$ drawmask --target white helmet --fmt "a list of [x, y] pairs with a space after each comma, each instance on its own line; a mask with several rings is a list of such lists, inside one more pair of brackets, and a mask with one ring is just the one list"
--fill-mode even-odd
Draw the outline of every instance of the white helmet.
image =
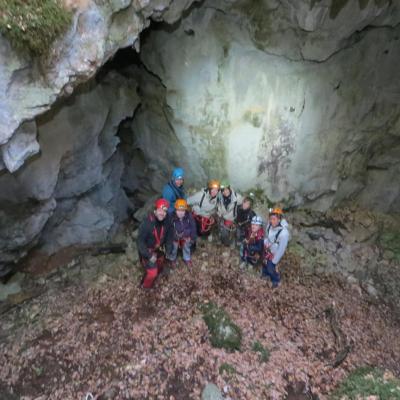
[[251, 224], [258, 225], [263, 225], [263, 221], [261, 217], [261, 216], [256, 215], [252, 218], [251, 223]]

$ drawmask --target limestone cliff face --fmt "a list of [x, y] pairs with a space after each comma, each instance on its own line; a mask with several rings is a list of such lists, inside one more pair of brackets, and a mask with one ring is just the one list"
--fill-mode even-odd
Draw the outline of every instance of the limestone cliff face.
[[[50, 253], [61, 247], [78, 243], [100, 242], [109, 238], [130, 209], [135, 207], [126, 194], [142, 202], [160, 190], [174, 165], [181, 165], [187, 170], [188, 184], [200, 186], [210, 177], [228, 178], [239, 191], [260, 187], [270, 199], [292, 206], [307, 206], [323, 210], [349, 200], [371, 209], [400, 212], [400, 68], [400, 7], [397, 2], [381, 0], [198, 0], [118, 0], [103, 2], [87, 0], [76, 9], [73, 25], [67, 35], [55, 44], [47, 61], [29, 60], [17, 55], [5, 39], [0, 38], [0, 274], [4, 273], [36, 243]], [[133, 46], [140, 54], [133, 66], [122, 52], [118, 64], [102, 70], [102, 66], [120, 49]], [[139, 46], [139, 34], [149, 27], [143, 36]]]
[[97, 84], [92, 81], [79, 88], [76, 93], [60, 106], [56, 106], [49, 112], [37, 119], [38, 142], [41, 149], [41, 153], [32, 159], [16, 173], [6, 173], [0, 176], [0, 203], [2, 207], [0, 211], [0, 235], [1, 261], [11, 260], [24, 254], [24, 250], [37, 242], [40, 236], [46, 250], [50, 252], [67, 245], [79, 243], [88, 243], [106, 240], [118, 222], [127, 216], [128, 202], [120, 183], [124, 165], [121, 153], [117, 149], [118, 139], [115, 135], [121, 120], [132, 115], [134, 105], [138, 103], [135, 83], [113, 73]]
[[206, 176], [225, 176], [239, 189], [261, 187], [272, 200], [284, 200], [291, 205], [307, 205], [321, 209], [326, 209], [346, 199], [354, 199], [364, 206], [389, 211], [400, 211], [400, 188], [395, 177], [400, 173], [400, 106], [400, 70], [397, 65], [400, 57], [400, 8], [387, 2], [273, 1], [206, 1], [180, 22], [174, 31], [160, 29], [151, 31], [141, 51], [141, 58], [148, 68], [159, 76], [166, 89], [166, 101], [169, 111], [169, 121], [198, 174]]
[[0, 36], [0, 151], [1, 157], [0, 168], [13, 172], [20, 168], [26, 159], [40, 150], [35, 135], [35, 126], [32, 122], [28, 127], [24, 123], [47, 111], [57, 99], [70, 95], [79, 84], [90, 79], [109, 58], [113, 56], [118, 49], [130, 46], [140, 49], [139, 34], [150, 25], [151, 20], [172, 23], [179, 19], [182, 12], [190, 6], [193, 0], [181, 0], [177, 2], [170, 0], [120, 0], [104, 1], [87, 0], [83, 1], [65, 1], [76, 8], [72, 27], [66, 35], [53, 45], [46, 60], [33, 60], [16, 53], [5, 39]]
[[121, 152], [117, 151], [119, 140], [116, 135], [120, 121], [132, 116], [139, 101], [135, 82], [114, 72], [94, 81], [93, 77], [103, 64], [120, 48], [132, 46], [139, 50], [139, 33], [149, 25], [151, 20], [173, 23], [193, 1], [187, 0], [176, 2], [169, 0], [114, 0], [106, 3], [89, 0], [84, 2], [71, 2], [77, 5], [73, 25], [67, 35], [54, 44], [47, 60], [33, 60], [16, 53], [5, 38], [0, 38], [0, 275], [6, 273], [34, 244], [41, 243], [46, 251], [52, 252], [65, 245], [97, 242], [109, 238], [115, 228], [127, 215], [130, 205], [120, 185], [124, 162]]

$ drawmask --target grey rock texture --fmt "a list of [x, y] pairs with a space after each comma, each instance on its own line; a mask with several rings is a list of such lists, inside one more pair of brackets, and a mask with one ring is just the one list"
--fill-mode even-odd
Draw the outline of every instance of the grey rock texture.
[[[99, 2], [88, 0], [75, 8], [74, 19], [69, 32], [54, 45], [50, 52], [48, 59], [39, 61], [22, 57], [13, 50], [7, 40], [0, 36], [0, 106], [0, 146], [7, 144], [25, 121], [31, 121], [37, 116], [50, 109], [57, 99], [70, 95], [79, 84], [91, 78], [106, 61], [112, 57], [119, 48], [134, 46], [139, 49], [139, 33], [149, 26], [151, 19], [173, 23], [178, 20], [182, 12], [190, 6], [192, 1], [152, 0], [114, 0], [110, 2]], [[19, 159], [14, 158], [14, 162], [4, 162], [11, 173], [20, 167], [27, 156], [28, 151], [23, 151]], [[6, 150], [2, 148], [3, 157]]]
[[222, 394], [218, 387], [215, 384], [211, 383], [207, 383], [202, 392], [201, 399], [204, 400], [222, 400], [223, 398]]
[[19, 203], [17, 206], [9, 203], [0, 202], [0, 276], [4, 275], [11, 270], [11, 264], [25, 255], [27, 251], [37, 243], [39, 236], [47, 222], [53, 213], [56, 206], [56, 201], [50, 198], [46, 201], [34, 202], [27, 201], [23, 203]]
[[226, 177], [240, 191], [259, 186], [272, 201], [284, 200], [287, 205], [306, 205], [323, 211], [351, 198], [363, 206], [388, 211], [400, 211], [400, 186], [394, 178], [400, 172], [399, 87], [400, 77], [397, 61], [400, 57], [399, 6], [385, 1], [368, 3], [355, 1], [340, 2], [320, 1], [205, 1], [201, 7], [196, 8], [173, 30], [167, 28], [151, 31], [142, 46], [141, 57], [147, 67], [161, 79], [166, 101], [143, 111], [148, 130], [157, 131], [159, 122], [151, 116], [164, 113], [168, 120], [168, 129], [163, 129], [169, 143], [177, 142], [184, 147], [182, 159], [189, 159], [194, 181], [199, 185], [201, 177]]
[[1, 262], [5, 263], [17, 260], [26, 253], [26, 249], [37, 243], [37, 239], [40, 233], [44, 251], [51, 253], [60, 248], [71, 244], [90, 243], [106, 240], [121, 220], [126, 219], [129, 203], [121, 187], [120, 182], [124, 166], [121, 154], [117, 151], [118, 139], [115, 135], [121, 120], [131, 116], [138, 101], [135, 83], [111, 71], [100, 83], [92, 81], [82, 87], [61, 106], [54, 109], [37, 119], [38, 135], [42, 154], [23, 166], [16, 174], [6, 173], [0, 176], [0, 201], [2, 205], [0, 230]]
[[[0, 274], [4, 274], [36, 244], [50, 254], [65, 246], [108, 240], [131, 209], [138, 208], [130, 200], [149, 205], [164, 184], [174, 166], [185, 167], [188, 186], [202, 187], [208, 178], [227, 178], [238, 191], [260, 188], [272, 201], [283, 201], [286, 206], [305, 206], [322, 211], [347, 202], [385, 212], [400, 212], [400, 68], [400, 5], [384, 0], [279, 0], [207, 0], [203, 1], [141, 0], [117, 0], [110, 2], [87, 0], [77, 7], [70, 31], [54, 45], [47, 60], [33, 60], [17, 55], [4, 38], [0, 38]], [[134, 66], [116, 66], [117, 71], [101, 68], [119, 49], [133, 46], [139, 52], [140, 61]], [[151, 21], [158, 22], [143, 35], [141, 46], [139, 36]], [[147, 207], [134, 214], [141, 219]], [[312, 237], [322, 232], [309, 232]]]
[[132, 206], [121, 186], [125, 160], [117, 147], [120, 141], [116, 134], [121, 121], [132, 116], [139, 103], [136, 81], [113, 72], [92, 78], [120, 47], [134, 46], [139, 51], [139, 33], [150, 25], [150, 20], [174, 23], [193, 1], [137, 1], [117, 0], [110, 2], [87, 1], [76, 2], [74, 21], [68, 33], [55, 44], [46, 60], [33, 60], [16, 53], [5, 38], [0, 37], [0, 268], [0, 276], [8, 273], [14, 263], [26, 254], [29, 249], [38, 244], [50, 254], [62, 247], [76, 244], [100, 242], [109, 239]]

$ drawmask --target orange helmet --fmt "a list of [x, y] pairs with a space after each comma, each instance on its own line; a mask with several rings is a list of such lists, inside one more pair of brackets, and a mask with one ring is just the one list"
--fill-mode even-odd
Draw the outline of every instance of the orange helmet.
[[276, 208], [270, 209], [270, 214], [274, 214], [280, 216], [284, 215], [283, 214], [283, 210], [281, 208], [277, 207], [274, 207]]
[[220, 187], [220, 182], [217, 180], [210, 180], [208, 183], [208, 188], [211, 189], [218, 189], [219, 191]]
[[186, 200], [184, 199], [177, 199], [175, 203], [175, 209], [178, 210], [186, 210], [188, 209], [188, 205]]

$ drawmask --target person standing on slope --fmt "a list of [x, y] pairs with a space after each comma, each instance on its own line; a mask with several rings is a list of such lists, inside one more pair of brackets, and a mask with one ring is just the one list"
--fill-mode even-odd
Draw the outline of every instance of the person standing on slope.
[[288, 224], [286, 223], [282, 224], [282, 218], [283, 212], [281, 208], [273, 208], [269, 216], [269, 223], [266, 228], [264, 243], [264, 256], [262, 273], [262, 277], [267, 279], [270, 278], [272, 282], [272, 287], [276, 288], [279, 286], [281, 278], [278, 268], [278, 264], [283, 256], [286, 250], [288, 244], [289, 238]]

